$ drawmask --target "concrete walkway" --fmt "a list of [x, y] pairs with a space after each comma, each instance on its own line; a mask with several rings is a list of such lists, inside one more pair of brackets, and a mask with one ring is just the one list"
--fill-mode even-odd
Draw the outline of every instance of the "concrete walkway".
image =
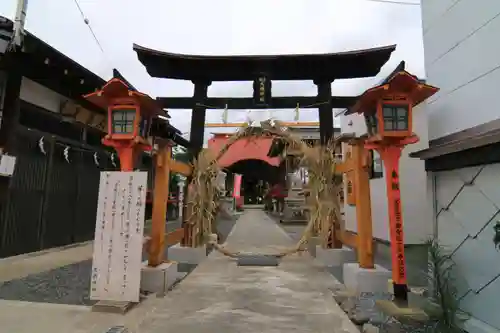
[[[215, 251], [185, 279], [163, 298], [150, 298], [125, 315], [119, 315], [89, 312], [88, 307], [62, 306], [6, 301], [0, 302], [0, 332], [29, 332], [50, 333], [64, 331], [83, 333], [103, 333], [115, 325], [125, 325], [131, 333], [156, 333], [162, 332], [189, 333], [193, 332], [206, 333], [260, 332], [265, 333], [299, 332], [360, 333], [333, 299], [330, 289], [339, 283], [331, 275], [313, 264], [313, 259], [306, 254], [300, 256], [296, 254], [285, 258], [278, 267], [238, 267], [235, 261], [216, 252]], [[265, 253], [277, 252], [277, 248], [290, 247], [295, 244], [286, 233], [260, 210], [248, 210], [241, 216], [227, 239], [226, 246], [232, 250]], [[27, 313], [31, 320], [25, 320]]]
[[[330, 289], [338, 282], [329, 274], [315, 266], [311, 257], [307, 255], [295, 255], [285, 258], [278, 267], [238, 267], [235, 261], [218, 253], [213, 253], [189, 276], [151, 311], [138, 328], [137, 332], [197, 332], [204, 333], [261, 332], [265, 333], [290, 332], [358, 332], [357, 328], [352, 324], [333, 299]], [[276, 247], [290, 247], [295, 245], [289, 236], [262, 211], [248, 210], [237, 222], [226, 242], [227, 248], [238, 251], [276, 253]]]

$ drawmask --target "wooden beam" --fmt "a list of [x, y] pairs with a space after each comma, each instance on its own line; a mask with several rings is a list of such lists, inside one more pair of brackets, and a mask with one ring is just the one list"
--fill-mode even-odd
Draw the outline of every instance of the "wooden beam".
[[[267, 109], [271, 108], [276, 109], [295, 109], [298, 103], [301, 109], [308, 108], [318, 108], [319, 104], [323, 104], [325, 101], [320, 100], [315, 96], [298, 96], [294, 97], [273, 97], [269, 106], [257, 106], [254, 99], [250, 97], [246, 98], [214, 97], [210, 97], [206, 98], [203, 104], [209, 109], [225, 109], [227, 104], [227, 109]], [[192, 109], [196, 105], [192, 97], [158, 97], [157, 100], [162, 108], [173, 109]], [[346, 108], [351, 106], [357, 101], [358, 97], [356, 96], [331, 96], [331, 108]]]
[[335, 174], [341, 174], [346, 173], [353, 170], [354, 169], [354, 165], [352, 159], [346, 159], [346, 160], [342, 162], [335, 165], [334, 168]]
[[189, 165], [185, 163], [170, 159], [172, 160], [169, 161], [170, 171], [173, 173], [177, 173], [187, 177], [191, 175], [192, 173], [192, 166]]
[[342, 243], [349, 247], [353, 249], [357, 249], [358, 245], [358, 239], [357, 234], [354, 233], [350, 231], [344, 230], [342, 233], [341, 240], [342, 238]]
[[[347, 230], [343, 230], [342, 233], [341, 239], [342, 239], [343, 244], [353, 249], [357, 249], [358, 245], [358, 235], [356, 232]], [[373, 238], [372, 243], [373, 252], [376, 253], [377, 249], [377, 244], [375, 240]]]
[[356, 203], [356, 213], [358, 236], [358, 246], [357, 250], [358, 256], [358, 260], [360, 267], [369, 269], [374, 267], [373, 239], [370, 189], [369, 176], [368, 172], [364, 166], [364, 158], [365, 150], [363, 141], [358, 141], [357, 143], [352, 145], [352, 158], [354, 177], [353, 183]]
[[182, 240], [184, 236], [184, 228], [180, 228], [166, 234], [165, 237], [165, 244], [168, 246], [174, 245], [182, 241]]
[[[288, 127], [317, 127], [319, 126], [319, 122], [280, 122], [281, 125]], [[233, 128], [242, 127], [247, 123], [206, 123], [205, 126], [207, 128], [211, 128], [215, 127], [220, 128]]]
[[152, 221], [151, 238], [149, 246], [148, 266], [155, 267], [163, 263], [164, 250], [165, 246], [165, 237], [167, 205], [167, 202], [169, 194], [169, 186], [170, 170], [169, 165], [172, 147], [169, 145], [165, 145], [159, 149], [156, 159], [155, 175], [154, 182], [154, 191], [153, 202]]
[[[180, 228], [175, 230], [174, 231], [165, 233], [165, 245], [168, 246], [174, 245], [182, 241], [185, 233], [184, 228]], [[147, 236], [143, 238], [143, 251], [144, 251], [149, 254], [151, 250], [151, 236]]]

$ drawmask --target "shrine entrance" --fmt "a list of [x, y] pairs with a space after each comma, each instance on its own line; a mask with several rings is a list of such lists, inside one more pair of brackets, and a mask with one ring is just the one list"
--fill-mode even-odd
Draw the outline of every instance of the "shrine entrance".
[[[277, 109], [314, 108], [318, 110], [321, 145], [325, 147], [333, 137], [333, 108], [348, 108], [357, 101], [358, 96], [332, 96], [332, 82], [339, 79], [349, 79], [375, 76], [389, 59], [396, 46], [394, 45], [369, 49], [327, 54], [259, 56], [207, 56], [174, 54], [151, 49], [134, 44], [133, 48], [141, 62], [152, 77], [159, 78], [189, 80], [194, 83], [194, 92], [192, 97], [158, 97], [157, 101], [163, 108], [174, 109], [191, 109], [190, 148], [196, 166], [202, 159], [200, 154], [204, 143], [206, 109]], [[317, 87], [317, 96], [273, 97], [272, 92], [272, 80], [312, 80]], [[253, 81], [253, 96], [248, 98], [234, 98], [230, 97], [218, 98], [208, 97], [208, 88], [212, 82]], [[192, 233], [188, 230], [183, 240], [183, 245], [194, 244], [187, 236]], [[201, 195], [195, 191], [188, 191], [187, 197]], [[195, 184], [194, 176], [190, 176], [188, 183]], [[187, 231], [190, 227], [187, 220], [183, 222]], [[184, 214], [186, 220], [189, 214]]]

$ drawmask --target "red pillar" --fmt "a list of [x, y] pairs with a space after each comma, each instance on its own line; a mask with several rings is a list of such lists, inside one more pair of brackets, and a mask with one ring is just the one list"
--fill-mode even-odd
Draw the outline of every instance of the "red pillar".
[[136, 147], [114, 147], [117, 152], [120, 162], [120, 168], [122, 172], [129, 172], [134, 171], [135, 161], [136, 163], [137, 152], [135, 148]]
[[387, 190], [391, 252], [392, 266], [392, 276], [395, 300], [406, 301], [408, 291], [404, 249], [404, 239], [403, 222], [399, 174], [399, 160], [404, 146], [392, 145], [385, 145], [381, 144], [374, 147], [380, 154], [384, 164]]

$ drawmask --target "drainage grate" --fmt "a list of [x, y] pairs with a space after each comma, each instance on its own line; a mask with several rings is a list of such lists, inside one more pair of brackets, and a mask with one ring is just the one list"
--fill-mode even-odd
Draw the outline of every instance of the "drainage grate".
[[237, 265], [240, 266], [278, 266], [279, 264], [279, 259], [277, 256], [271, 255], [250, 255], [240, 254], [237, 258]]

